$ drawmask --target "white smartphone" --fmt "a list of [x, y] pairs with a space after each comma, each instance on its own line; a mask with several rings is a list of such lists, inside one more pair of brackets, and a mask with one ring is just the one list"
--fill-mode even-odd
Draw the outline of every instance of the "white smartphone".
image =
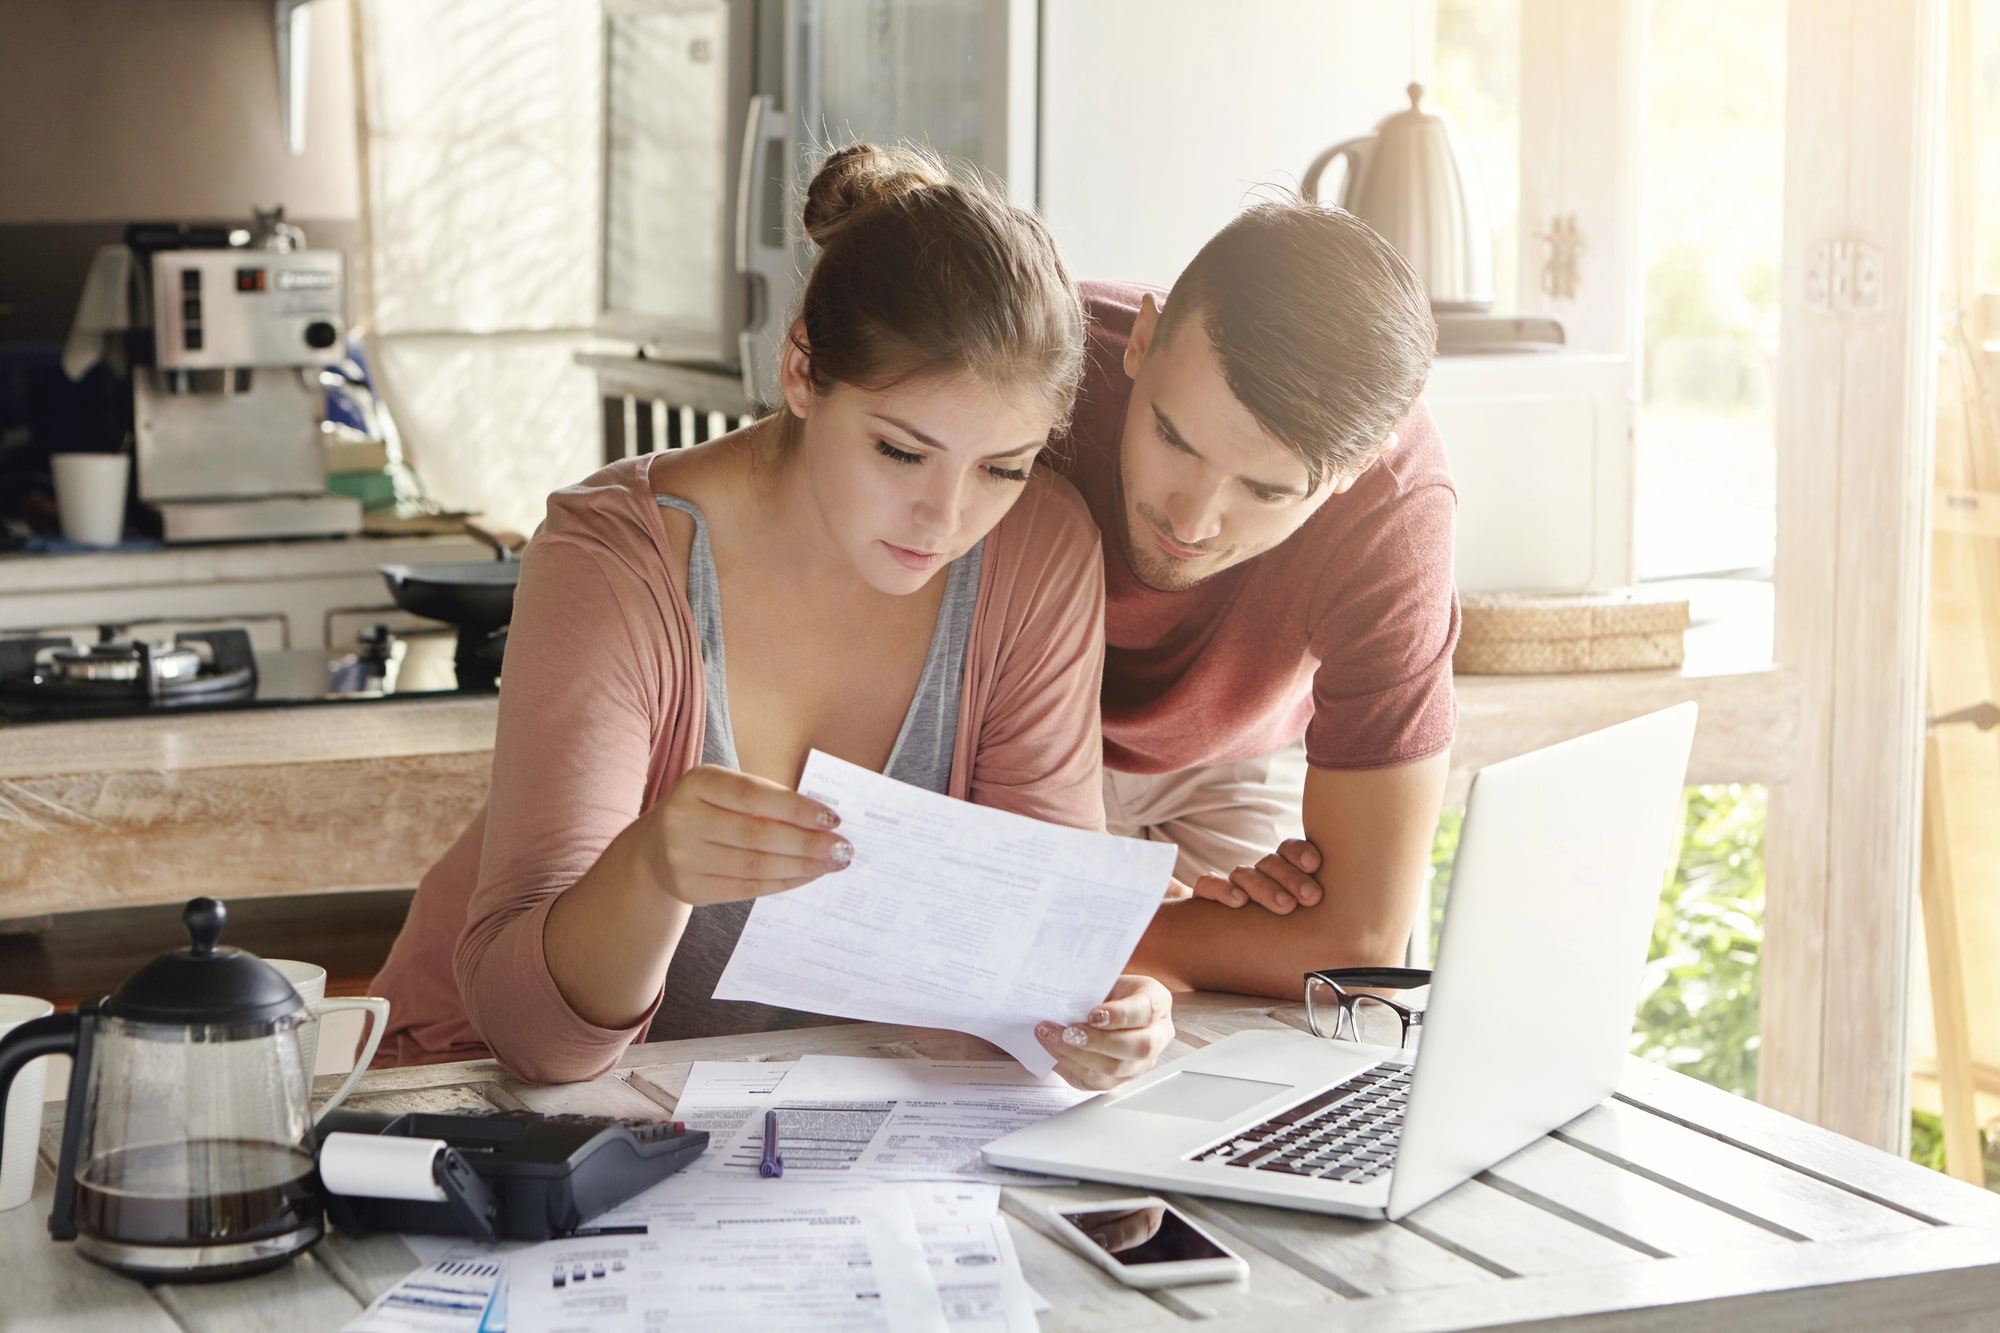
[[1137, 1288], [1248, 1279], [1248, 1267], [1245, 1261], [1161, 1198], [1146, 1195], [1085, 1205], [1067, 1204], [1050, 1205], [1049, 1214], [1064, 1239], [1123, 1284]]

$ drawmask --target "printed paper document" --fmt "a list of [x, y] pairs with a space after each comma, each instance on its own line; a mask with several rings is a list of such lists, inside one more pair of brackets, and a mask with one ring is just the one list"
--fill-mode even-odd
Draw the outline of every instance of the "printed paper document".
[[651, 1190], [598, 1219], [602, 1227], [644, 1222], [647, 1235], [609, 1235], [548, 1243], [509, 1257], [509, 1326], [546, 1332], [618, 1333], [667, 1328], [910, 1330], [941, 1333], [949, 1326], [907, 1199], [883, 1189], [837, 1195], [825, 1189], [736, 1189], [712, 1182], [690, 1182], [680, 1188]]
[[[694, 1062], [676, 1104], [672, 1118], [685, 1124], [688, 1129], [705, 1131], [711, 1134], [709, 1148], [685, 1166], [680, 1174], [723, 1174], [730, 1163], [727, 1148], [747, 1130], [761, 1135], [763, 1116], [780, 1081], [794, 1069], [796, 1062], [722, 1061], [698, 1061]], [[751, 1157], [748, 1174], [756, 1175], [757, 1159]]]
[[836, 809], [855, 856], [849, 867], [798, 889], [758, 899], [714, 993], [716, 999], [756, 1001], [856, 1019], [957, 1029], [991, 1040], [1039, 1076], [1055, 1064], [1033, 1035], [1037, 1021], [1080, 1022], [1109, 991], [1168, 888], [1177, 852], [1171, 844], [1119, 838], [1059, 826], [927, 792], [816, 751], [809, 756], [798, 790]]
[[694, 1328], [950, 1330], [954, 1333], [1033, 1333], [1033, 1296], [1023, 1277], [992, 1185], [900, 1185], [855, 1181], [828, 1184], [690, 1179], [682, 1174], [654, 1187], [595, 1220], [607, 1232], [643, 1228], [643, 1234], [612, 1234], [543, 1244], [510, 1256], [509, 1327], [544, 1332]]
[[1014, 1062], [924, 1060], [808, 1055], [793, 1064], [751, 1120], [740, 1121], [731, 1135], [716, 1135], [706, 1155], [733, 1176], [754, 1177], [761, 1157], [764, 1105], [776, 1111], [787, 1179], [853, 1178], [990, 1181], [1019, 1185], [1067, 1184], [1057, 1178], [991, 1167], [983, 1162], [979, 1150], [986, 1144], [1090, 1097], [1053, 1077], [1038, 1079]]
[[506, 1256], [498, 1249], [464, 1242], [442, 1242], [438, 1255], [375, 1300], [365, 1312], [344, 1326], [343, 1333], [477, 1333], [488, 1319], [497, 1293], [504, 1292]]

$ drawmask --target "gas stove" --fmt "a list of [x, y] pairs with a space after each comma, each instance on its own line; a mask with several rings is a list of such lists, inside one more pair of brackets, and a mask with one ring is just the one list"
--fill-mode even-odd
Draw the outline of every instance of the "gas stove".
[[461, 686], [454, 660], [456, 640], [451, 632], [398, 634], [381, 625], [366, 631], [352, 648], [254, 651], [248, 631], [237, 627], [180, 633], [160, 642], [129, 635], [120, 626], [103, 626], [93, 642], [67, 636], [0, 638], [0, 725], [135, 716], [158, 712], [215, 711], [355, 703], [493, 692], [493, 682], [482, 678]]

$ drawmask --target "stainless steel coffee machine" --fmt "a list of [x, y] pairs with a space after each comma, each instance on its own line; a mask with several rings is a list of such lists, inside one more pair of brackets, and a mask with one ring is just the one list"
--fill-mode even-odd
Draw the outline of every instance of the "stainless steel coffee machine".
[[351, 534], [361, 530], [359, 501], [328, 493], [320, 372], [345, 360], [344, 255], [336, 250], [302, 248], [303, 236], [279, 216], [261, 215], [259, 231], [134, 227], [128, 239], [135, 256], [133, 327], [152, 332], [152, 357], [134, 357], [132, 379], [138, 498], [161, 513], [165, 541], [182, 542]]

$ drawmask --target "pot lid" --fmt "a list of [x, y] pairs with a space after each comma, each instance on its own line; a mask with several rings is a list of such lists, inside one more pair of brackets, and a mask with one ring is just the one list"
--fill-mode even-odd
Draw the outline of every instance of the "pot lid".
[[188, 901], [182, 917], [191, 945], [155, 958], [129, 977], [106, 1003], [106, 1014], [131, 1021], [183, 1025], [231, 1025], [267, 1022], [304, 1010], [303, 1001], [284, 975], [253, 954], [218, 944], [227, 913], [221, 901], [204, 897]]

